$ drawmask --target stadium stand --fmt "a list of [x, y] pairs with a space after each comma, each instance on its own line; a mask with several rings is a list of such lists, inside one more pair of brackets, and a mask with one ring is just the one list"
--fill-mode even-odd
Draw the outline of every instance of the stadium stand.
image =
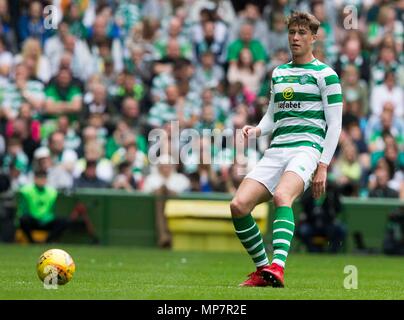
[[[404, 199], [404, 23], [403, 1], [383, 0], [350, 1], [296, 0], [237, 1], [223, 0], [160, 1], [154, 0], [49, 0], [0, 1], [0, 171], [9, 177], [12, 192], [17, 193], [23, 186], [33, 182], [33, 171], [37, 168], [47, 171], [48, 184], [60, 192], [72, 192], [82, 188], [108, 188], [128, 192], [135, 191], [154, 192], [164, 187], [155, 178], [162, 175], [171, 178], [172, 192], [234, 193], [244, 176], [262, 155], [269, 143], [267, 137], [259, 138], [255, 145], [239, 152], [236, 131], [247, 123], [256, 124], [265, 112], [269, 99], [269, 83], [274, 68], [290, 60], [284, 17], [294, 10], [310, 10], [321, 22], [315, 50], [316, 57], [336, 70], [341, 80], [344, 102], [343, 129], [336, 153], [330, 167], [330, 174], [344, 197], [368, 197]], [[171, 168], [162, 171], [149, 155], [154, 151], [150, 133], [159, 128], [167, 137], [159, 151], [173, 156], [190, 141], [181, 141], [176, 147], [173, 120], [177, 120], [179, 133], [198, 134], [193, 151]], [[201, 134], [208, 129], [221, 131], [221, 140], [209, 148], [207, 157], [213, 161], [194, 162], [212, 141]], [[351, 25], [350, 12], [343, 9], [349, 5], [357, 15], [357, 25]], [[43, 13], [47, 5], [53, 5], [58, 14], [49, 17]]]

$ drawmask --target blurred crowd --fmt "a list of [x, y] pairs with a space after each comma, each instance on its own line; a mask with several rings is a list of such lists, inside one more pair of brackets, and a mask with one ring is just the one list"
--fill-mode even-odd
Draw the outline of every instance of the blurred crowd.
[[[295, 10], [310, 11], [322, 22], [313, 52], [317, 58], [333, 67], [341, 79], [344, 100], [343, 129], [335, 156], [330, 168], [330, 177], [345, 196], [404, 198], [404, 57], [403, 50], [404, 28], [404, 1], [372, 0], [299, 1], [271, 0], [257, 2], [220, 0], [99, 0], [12, 1], [0, 0], [0, 155], [1, 171], [9, 177], [14, 191], [33, 181], [36, 169], [47, 172], [47, 183], [60, 191], [80, 188], [109, 188], [155, 192], [163, 188], [168, 192], [234, 192], [243, 178], [269, 145], [268, 137], [259, 138], [255, 148], [236, 149], [239, 140], [235, 133], [245, 125], [258, 123], [268, 107], [270, 75], [276, 66], [290, 61], [285, 17]], [[233, 142], [226, 138], [210, 148], [208, 154], [190, 155], [199, 159], [206, 156], [214, 161], [167, 164], [169, 157], [158, 165], [150, 163], [148, 155], [151, 145], [148, 137], [151, 130], [159, 127], [167, 133], [169, 142], [162, 145], [162, 152], [172, 155], [172, 120], [177, 120], [180, 131], [194, 129], [201, 133], [206, 129], [217, 129], [226, 131]], [[211, 138], [200, 135], [192, 141], [202, 150], [211, 143]], [[55, 5], [56, 10], [43, 10], [48, 5]]]

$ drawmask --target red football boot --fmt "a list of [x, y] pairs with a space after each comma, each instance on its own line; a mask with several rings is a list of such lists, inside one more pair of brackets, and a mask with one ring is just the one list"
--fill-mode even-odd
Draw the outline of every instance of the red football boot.
[[249, 287], [264, 287], [270, 285], [264, 279], [262, 275], [261, 270], [256, 270], [256, 271], [251, 273], [248, 275], [248, 279], [246, 280], [238, 286]]
[[269, 266], [265, 266], [261, 271], [262, 276], [265, 282], [267, 282], [269, 286], [276, 287], [284, 287], [284, 268], [283, 268], [277, 264], [273, 263]]

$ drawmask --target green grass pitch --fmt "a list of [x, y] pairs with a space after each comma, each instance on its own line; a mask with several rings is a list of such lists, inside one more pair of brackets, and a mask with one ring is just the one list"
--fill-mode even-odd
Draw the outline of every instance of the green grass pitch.
[[[323, 255], [314, 255], [291, 253], [288, 259], [286, 273], [286, 287], [282, 289], [276, 288], [241, 288], [237, 286], [254, 267], [247, 254], [234, 253], [179, 252], [122, 247], [67, 246], [63, 245], [43, 246], [0, 245], [0, 299], [156, 299], [177, 299], [181, 300], [204, 299], [223, 300], [278, 299], [404, 299], [403, 259], [383, 256]], [[71, 254], [76, 264], [76, 272], [71, 282], [54, 290], [44, 289], [36, 274], [36, 262], [41, 253], [52, 247], [64, 249]], [[346, 275], [343, 268], [347, 265], [355, 265], [358, 271], [358, 289], [346, 290], [343, 285]]]

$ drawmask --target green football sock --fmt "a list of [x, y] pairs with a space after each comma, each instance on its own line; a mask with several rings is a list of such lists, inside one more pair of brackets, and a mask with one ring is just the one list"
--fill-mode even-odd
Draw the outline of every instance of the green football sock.
[[280, 206], [275, 209], [275, 218], [273, 224], [273, 247], [274, 251], [273, 256], [272, 263], [275, 263], [284, 268], [290, 247], [294, 232], [295, 225], [294, 222], [294, 217], [292, 208], [284, 206]]
[[245, 248], [255, 264], [257, 268], [264, 266], [268, 264], [268, 259], [265, 251], [265, 247], [263, 241], [260, 231], [254, 219], [250, 213], [245, 216], [240, 218], [233, 218], [233, 222], [235, 229], [237, 235], [244, 247]]

